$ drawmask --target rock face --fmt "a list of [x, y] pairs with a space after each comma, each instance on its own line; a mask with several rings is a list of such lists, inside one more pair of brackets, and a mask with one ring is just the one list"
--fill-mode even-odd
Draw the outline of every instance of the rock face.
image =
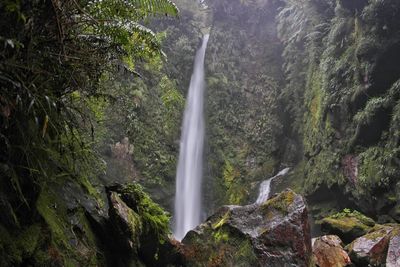
[[333, 267], [331, 266], [340, 267], [347, 266], [351, 264], [351, 260], [346, 252], [343, 248], [341, 239], [337, 236], [333, 235], [329, 235], [327, 236], [323, 236], [315, 239], [313, 243], [313, 259], [315, 264], [320, 267]]
[[354, 263], [358, 266], [384, 266], [386, 259], [386, 254], [391, 236], [391, 233], [394, 227], [386, 226], [382, 226], [379, 230], [371, 232], [363, 236], [358, 238], [351, 243], [348, 248], [350, 257]]
[[203, 224], [187, 234], [183, 241], [182, 251], [186, 258], [186, 265], [192, 266], [308, 266], [311, 259], [311, 241], [306, 204], [303, 198], [289, 189], [259, 205], [237, 206], [224, 206], [212, 216]]

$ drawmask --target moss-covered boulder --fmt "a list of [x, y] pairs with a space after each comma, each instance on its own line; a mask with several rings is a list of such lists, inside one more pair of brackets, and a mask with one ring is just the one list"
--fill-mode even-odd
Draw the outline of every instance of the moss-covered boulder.
[[330, 216], [325, 218], [320, 221], [321, 225], [321, 230], [325, 233], [329, 234], [338, 235], [345, 243], [349, 243], [356, 238], [361, 236], [367, 233], [375, 224], [374, 220], [356, 211], [351, 211], [346, 209], [341, 212]]
[[308, 266], [311, 258], [311, 242], [307, 210], [304, 198], [289, 189], [271, 198], [260, 205], [236, 206], [225, 206], [221, 208], [204, 223], [188, 233], [183, 240], [182, 250], [186, 258], [187, 266]]
[[119, 237], [117, 240], [121, 240], [124, 244], [122, 246], [127, 249], [136, 251], [139, 246], [139, 237], [142, 231], [142, 223], [138, 214], [136, 213], [125, 204], [120, 197], [117, 192], [110, 192], [110, 212], [112, 220], [115, 222], [114, 227], [115, 231]]
[[121, 266], [155, 266], [159, 267], [164, 266], [180, 266], [182, 261], [180, 254], [174, 244], [170, 239], [169, 220], [168, 214], [145, 193], [140, 185], [135, 183], [122, 185], [118, 184], [107, 188], [109, 200], [109, 210], [110, 220], [107, 225], [109, 227], [108, 240], [113, 245], [108, 248], [111, 251], [110, 256], [114, 262], [113, 265]]

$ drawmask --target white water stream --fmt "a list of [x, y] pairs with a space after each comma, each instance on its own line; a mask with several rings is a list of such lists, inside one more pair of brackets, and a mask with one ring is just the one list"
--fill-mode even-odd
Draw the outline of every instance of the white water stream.
[[194, 68], [190, 83], [184, 115], [180, 144], [180, 149], [176, 180], [175, 211], [174, 216], [175, 220], [173, 232], [174, 236], [177, 240], [182, 240], [188, 231], [196, 227], [201, 221], [202, 208], [201, 201], [201, 197], [203, 158], [204, 130], [203, 104], [204, 100], [204, 63], [205, 53], [209, 37], [207, 33], [203, 38], [202, 47], [197, 51], [194, 64]]
[[278, 174], [264, 181], [260, 184], [260, 189], [258, 197], [255, 203], [257, 204], [261, 204], [265, 202], [268, 198], [270, 193], [270, 184], [273, 179], [278, 177], [286, 175], [289, 172], [290, 168], [286, 168], [282, 170], [278, 173]]

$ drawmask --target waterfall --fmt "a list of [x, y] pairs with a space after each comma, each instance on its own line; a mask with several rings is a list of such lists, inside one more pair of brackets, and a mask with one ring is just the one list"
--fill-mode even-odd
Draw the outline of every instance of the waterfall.
[[282, 170], [278, 173], [278, 174], [264, 181], [260, 184], [260, 188], [258, 197], [255, 203], [257, 204], [261, 204], [265, 202], [268, 198], [270, 193], [270, 184], [273, 179], [278, 177], [286, 175], [289, 172], [290, 168], [286, 168]]
[[194, 64], [194, 68], [189, 87], [184, 116], [180, 144], [180, 149], [176, 180], [175, 211], [174, 217], [175, 221], [173, 233], [177, 240], [181, 240], [187, 232], [197, 226], [201, 221], [202, 208], [201, 201], [201, 182], [202, 178], [203, 158], [204, 128], [203, 108], [204, 96], [204, 64], [205, 52], [209, 36], [207, 33], [203, 38], [202, 47], [197, 51]]

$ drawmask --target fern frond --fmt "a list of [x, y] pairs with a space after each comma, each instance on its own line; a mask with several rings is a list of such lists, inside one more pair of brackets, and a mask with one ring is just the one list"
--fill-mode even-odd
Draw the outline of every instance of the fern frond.
[[168, 0], [130, 0], [131, 3], [135, 5], [135, 7], [136, 7], [143, 11], [148, 15], [152, 15], [163, 14], [167, 15], [176, 16], [179, 14], [179, 10], [177, 6], [172, 1]]

